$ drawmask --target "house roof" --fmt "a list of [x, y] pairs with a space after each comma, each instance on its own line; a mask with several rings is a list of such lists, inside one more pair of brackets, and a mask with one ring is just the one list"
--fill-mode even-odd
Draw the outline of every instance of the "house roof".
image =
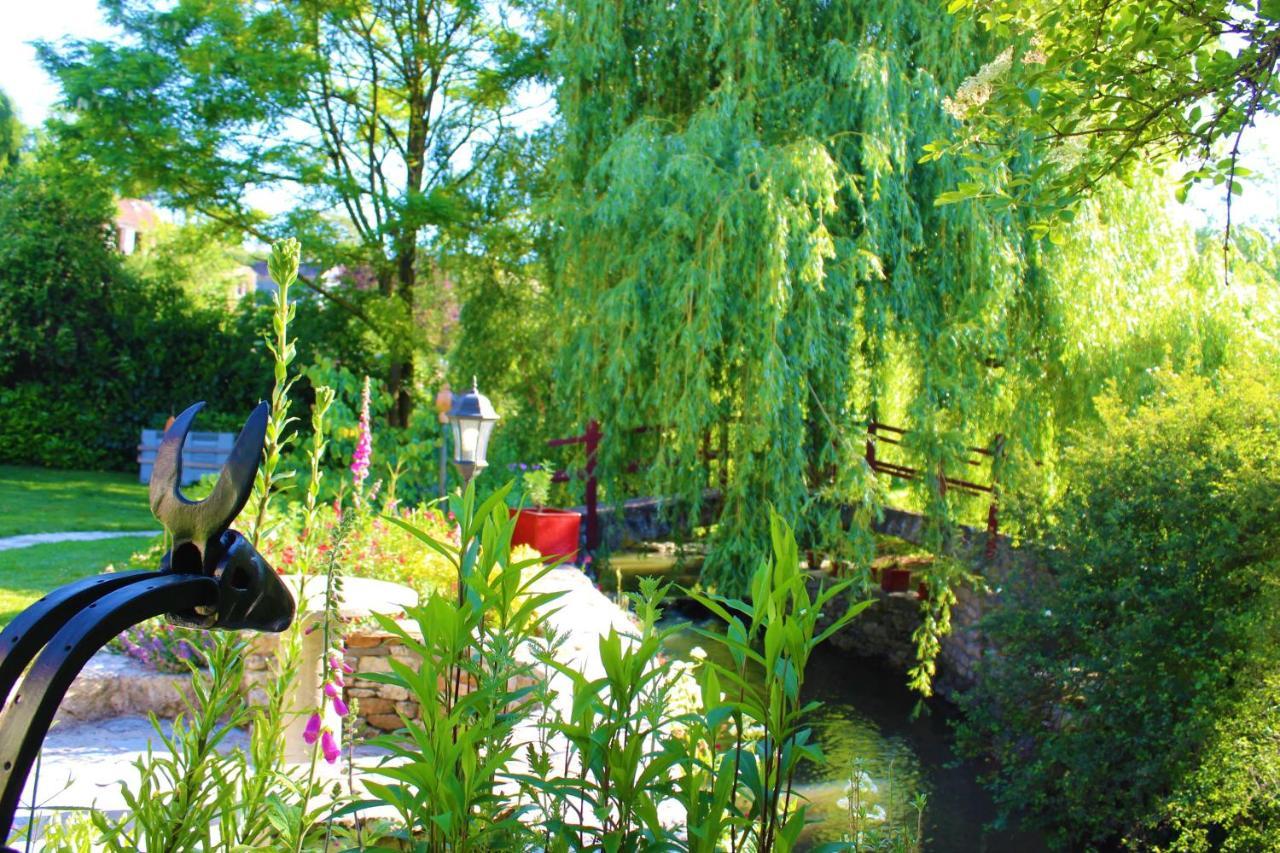
[[160, 221], [159, 216], [154, 206], [150, 202], [141, 199], [121, 198], [116, 201], [117, 213], [115, 219], [117, 227], [126, 227], [138, 232], [147, 232], [153, 230]]

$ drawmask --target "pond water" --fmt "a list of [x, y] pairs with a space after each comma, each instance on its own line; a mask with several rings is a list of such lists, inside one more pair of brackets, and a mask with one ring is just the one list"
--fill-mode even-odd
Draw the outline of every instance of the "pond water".
[[[812, 825], [805, 833], [805, 847], [843, 839], [850, 823], [843, 799], [853, 774], [863, 772], [861, 797], [866, 811], [892, 821], [917, 820], [911, 803], [919, 793], [927, 799], [923, 814], [923, 849], [932, 853], [1034, 853], [1045, 849], [1040, 839], [1026, 834], [986, 829], [996, 814], [991, 800], [977, 782], [975, 767], [955, 761], [949, 724], [955, 712], [942, 702], [932, 704], [930, 712], [911, 720], [915, 697], [905, 686], [905, 676], [826, 647], [815, 650], [806, 676], [805, 699], [823, 702], [813, 721], [814, 734], [827, 758], [826, 767], [805, 766], [798, 774], [799, 789], [809, 801]], [[694, 620], [674, 609], [670, 611], [665, 624], [681, 628], [668, 641], [668, 653], [675, 658], [688, 660], [695, 645], [727, 664], [727, 655], [717, 655], [718, 649], [693, 631], [699, 626], [714, 630], [718, 623], [713, 620]]]

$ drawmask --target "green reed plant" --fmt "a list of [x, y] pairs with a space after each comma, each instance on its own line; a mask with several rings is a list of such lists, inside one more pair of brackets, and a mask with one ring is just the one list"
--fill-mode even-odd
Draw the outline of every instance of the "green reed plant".
[[296, 282], [300, 260], [300, 245], [296, 239], [285, 239], [274, 244], [268, 262], [269, 273], [277, 285], [272, 316], [272, 336], [267, 336], [266, 344], [273, 357], [274, 381], [263, 455], [256, 477], [251, 503], [254, 508], [249, 537], [255, 547], [266, 532], [268, 507], [273, 494], [286, 488], [295, 475], [294, 471], [280, 469], [281, 455], [293, 438], [288, 432], [295, 419], [289, 416], [289, 393], [298, 376], [289, 374], [289, 367], [296, 356], [296, 345], [289, 336], [289, 325], [295, 316], [296, 306], [289, 301], [289, 289]]
[[536, 632], [535, 612], [555, 600], [555, 594], [532, 592], [531, 585], [547, 571], [538, 559], [512, 560], [510, 542], [514, 524], [503, 503], [510, 484], [478, 505], [473, 484], [462, 495], [451, 497], [450, 506], [459, 523], [459, 545], [439, 541], [393, 515], [386, 519], [412, 533], [427, 547], [447, 558], [457, 571], [457, 595], [434, 594], [407, 614], [417, 625], [417, 635], [390, 618], [376, 615], [379, 624], [421, 660], [416, 667], [390, 657], [390, 673], [362, 676], [407, 690], [420, 709], [419, 719], [403, 718], [404, 729], [371, 741], [389, 750], [394, 759], [370, 770], [365, 785], [377, 799], [355, 803], [345, 811], [354, 812], [371, 805], [390, 805], [404, 823], [394, 835], [409, 850], [518, 849], [529, 836], [518, 808], [510, 808], [502, 786], [519, 749], [516, 727], [531, 716], [535, 663], [526, 651]]
[[[219, 849], [213, 828], [225, 811], [221, 798], [232, 795], [238, 777], [235, 757], [222, 754], [218, 749], [237, 726], [248, 723], [249, 711], [240, 700], [239, 688], [243, 675], [244, 643], [217, 643], [208, 653], [206, 670], [194, 670], [190, 696], [184, 698], [184, 713], [174, 722], [171, 733], [167, 735], [153, 715], [152, 721], [165, 748], [165, 754], [149, 753], [135, 762], [140, 777], [135, 787], [122, 785], [121, 792], [128, 811], [117, 818], [98, 811], [92, 815], [103, 848], [114, 853], [143, 850], [153, 853]], [[228, 827], [219, 827], [225, 835]]]
[[[708, 717], [731, 719], [733, 736], [729, 766], [740, 796], [748, 802], [741, 821], [729, 821], [727, 842], [730, 850], [742, 850], [746, 844], [760, 853], [793, 848], [804, 826], [806, 806], [794, 796], [794, 777], [802, 761], [821, 761], [822, 751], [812, 739], [806, 720], [817, 705], [801, 698], [809, 656], [820, 643], [844, 627], [870, 604], [870, 600], [851, 604], [819, 631], [824, 608], [833, 607], [851, 587], [853, 580], [835, 582], [810, 593], [810, 576], [802, 571], [793, 529], [774, 511], [770, 516], [772, 554], [750, 578], [751, 602], [698, 591], [688, 593], [726, 623], [724, 636], [704, 629], [700, 631], [708, 641], [722, 644], [730, 654], [732, 666], [706, 662], [726, 691], [725, 698], [703, 710]], [[754, 722], [763, 732], [754, 743], [747, 743], [747, 726]], [[748, 675], [750, 666], [759, 667], [764, 676], [761, 683]]]
[[[284, 730], [302, 656], [302, 627], [296, 622], [283, 635], [271, 663], [271, 676], [261, 685], [262, 701], [250, 706], [242, 696], [247, 643], [239, 636], [215, 631], [206, 652], [207, 670], [192, 668], [192, 693], [169, 735], [152, 719], [168, 754], [150, 754], [137, 763], [140, 779], [136, 788], [121, 786], [131, 814], [121, 821], [95, 813], [94, 820], [108, 849], [161, 851], [270, 849], [292, 827], [306, 822], [292, 817], [314, 794], [314, 778], [304, 778], [284, 761]], [[266, 534], [269, 504], [294, 473], [280, 470], [281, 453], [291, 439], [288, 394], [295, 378], [288, 374], [295, 350], [287, 331], [294, 310], [288, 299], [289, 286], [296, 280], [299, 255], [296, 240], [275, 244], [268, 267], [279, 285], [273, 317], [274, 338], [267, 341], [275, 360], [273, 389], [264, 455], [254, 487], [249, 537], [256, 543]], [[247, 725], [251, 733], [248, 750], [219, 751], [232, 732]], [[326, 442], [318, 432], [311, 446], [312, 471], [316, 470]], [[315, 518], [317, 490], [308, 488], [307, 517]]]
[[640, 594], [634, 597], [639, 628], [634, 635], [625, 636], [614, 629], [598, 640], [597, 652], [602, 677], [593, 677], [573, 665], [548, 656], [545, 662], [571, 685], [573, 699], [567, 714], [548, 723], [551, 733], [566, 744], [558, 778], [531, 774], [521, 779], [541, 802], [548, 849], [637, 849], [667, 838], [660, 816], [660, 807], [673, 797], [673, 771], [684, 752], [681, 742], [671, 737], [671, 717], [668, 711], [671, 665], [660, 659], [667, 631], [657, 629], [661, 601], [666, 588], [647, 578]]

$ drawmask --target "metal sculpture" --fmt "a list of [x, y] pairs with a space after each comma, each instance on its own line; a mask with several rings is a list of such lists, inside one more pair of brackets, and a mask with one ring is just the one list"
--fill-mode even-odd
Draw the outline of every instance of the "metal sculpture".
[[204, 403], [196, 403], [176, 418], [165, 434], [154, 465], [149, 491], [152, 511], [173, 539], [157, 570], [110, 573], [61, 586], [21, 613], [0, 635], [0, 844], [8, 838], [26, 779], [67, 689], [95, 652], [128, 627], [163, 613], [172, 624], [203, 629], [282, 631], [291, 623], [296, 608], [292, 596], [275, 572], [242, 534], [228, 528], [249, 500], [260, 459], [268, 421], [268, 405], [262, 402], [247, 419], [209, 497], [198, 502], [187, 499], [180, 491], [182, 450], [192, 422]]

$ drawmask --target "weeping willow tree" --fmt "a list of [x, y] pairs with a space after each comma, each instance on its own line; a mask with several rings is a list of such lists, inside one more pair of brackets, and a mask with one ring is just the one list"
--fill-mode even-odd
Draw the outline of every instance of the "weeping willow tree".
[[[725, 591], [740, 591], [767, 535], [768, 505], [801, 522], [810, 541], [829, 551], [867, 553], [866, 520], [875, 507], [875, 484], [863, 461], [866, 422], [892, 397], [926, 471], [957, 470], [976, 430], [999, 423], [1010, 444], [1033, 453], [1044, 436], [1043, 396], [1035, 390], [1058, 339], [1035, 247], [1014, 215], [973, 205], [935, 206], [934, 199], [964, 177], [946, 162], [919, 163], [924, 145], [956, 127], [940, 104], [989, 52], [971, 25], [941, 13], [935, 0], [812, 3], [727, 0], [664, 4], [567, 0], [553, 21], [553, 53], [564, 132], [553, 208], [562, 237], [556, 262], [572, 325], [564, 346], [559, 389], [574, 412], [601, 420], [606, 433], [600, 471], [615, 487], [634, 448], [624, 438], [633, 427], [658, 426], [655, 463], [645, 469], [644, 488], [698, 502], [713, 473], [706, 449], [724, 431], [724, 500], [703, 579]], [[948, 500], [927, 478], [916, 485], [935, 518], [948, 518]], [[854, 505], [863, 524], [844, 531], [836, 507]]]

